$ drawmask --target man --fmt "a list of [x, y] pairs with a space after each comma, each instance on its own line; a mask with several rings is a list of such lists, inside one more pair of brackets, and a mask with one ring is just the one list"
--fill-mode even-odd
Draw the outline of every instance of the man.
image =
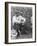
[[17, 32], [17, 37], [21, 34], [21, 30], [22, 24], [23, 26], [26, 20], [25, 18], [20, 15], [15, 15], [14, 17], [13, 15], [12, 21], [13, 27]]

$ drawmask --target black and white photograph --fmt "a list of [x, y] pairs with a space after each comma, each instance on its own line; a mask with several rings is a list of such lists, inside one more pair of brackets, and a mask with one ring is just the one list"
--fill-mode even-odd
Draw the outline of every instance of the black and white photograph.
[[11, 7], [11, 39], [15, 39], [18, 38], [16, 39], [28, 38], [32, 38], [32, 8], [30, 7], [24, 7], [26, 8], [22, 7]]
[[[24, 3], [8, 3], [6, 6], [6, 16], [7, 14], [6, 22], [8, 23], [5, 25], [9, 27], [7, 28], [6, 26], [6, 29], [9, 29], [6, 31], [6, 35], [7, 39], [6, 37], [8, 43], [18, 43], [21, 42], [19, 43], [24, 42], [32, 42], [33, 41], [34, 43], [35, 39], [35, 31], [36, 33], [35, 26], [35, 15], [36, 17], [35, 12], [35, 4], [31, 4], [27, 3], [23, 4]], [[8, 11], [7, 12], [7, 10], [8, 10]], [[8, 20], [7, 21], [7, 19], [8, 19]], [[8, 32], [8, 33], [7, 34], [7, 32]], [[8, 35], [8, 36], [7, 37], [7, 35]]]

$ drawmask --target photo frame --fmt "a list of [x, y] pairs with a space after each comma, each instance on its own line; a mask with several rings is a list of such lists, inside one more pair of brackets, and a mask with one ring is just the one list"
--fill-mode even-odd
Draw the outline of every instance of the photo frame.
[[34, 3], [29, 3], [17, 2], [5, 2], [5, 44], [11, 44], [24, 43], [32, 43], [36, 42], [36, 4]]

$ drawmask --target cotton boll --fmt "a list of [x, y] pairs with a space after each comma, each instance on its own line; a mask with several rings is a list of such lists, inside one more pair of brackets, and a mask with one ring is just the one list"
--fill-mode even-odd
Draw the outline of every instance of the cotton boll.
[[12, 33], [11, 31], [12, 35], [11, 34], [13, 40], [14, 39], [15, 39], [17, 35], [17, 33], [15, 29], [12, 29]]

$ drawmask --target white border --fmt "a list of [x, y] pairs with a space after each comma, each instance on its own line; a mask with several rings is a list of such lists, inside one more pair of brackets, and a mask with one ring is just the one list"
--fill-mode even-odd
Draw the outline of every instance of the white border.
[[[26, 42], [31, 41], [35, 41], [35, 5], [31, 5], [19, 4], [8, 4], [8, 18], [9, 16], [8, 22], [9, 20], [8, 25], [8, 43], [20, 42]], [[32, 34], [32, 38], [28, 39], [21, 39], [11, 40], [11, 6], [23, 7], [32, 7], [32, 21], [33, 25]]]

